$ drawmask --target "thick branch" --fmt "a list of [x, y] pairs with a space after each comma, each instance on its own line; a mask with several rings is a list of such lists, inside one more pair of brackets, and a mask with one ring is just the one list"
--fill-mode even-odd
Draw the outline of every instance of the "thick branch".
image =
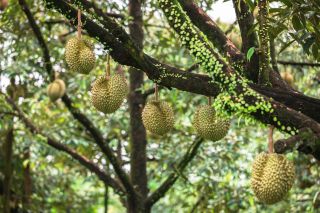
[[306, 154], [310, 154], [314, 156], [317, 160], [320, 160], [320, 135], [316, 135], [310, 130], [306, 128], [301, 130], [300, 130], [299, 134], [298, 134], [287, 139], [282, 139], [275, 142], [274, 147], [276, 153], [283, 153], [290, 152], [296, 149], [300, 152], [302, 152]]
[[199, 138], [197, 138], [189, 148], [178, 164], [176, 168], [177, 171], [172, 172], [157, 190], [152, 193], [148, 198], [146, 202], [146, 207], [150, 207], [165, 195], [168, 190], [172, 187], [179, 177], [180, 176], [179, 174], [183, 173], [184, 170], [196, 155], [199, 148], [203, 141], [203, 139]]
[[259, 14], [259, 38], [260, 44], [259, 48], [260, 52], [259, 57], [259, 83], [265, 85], [269, 84], [269, 75], [270, 67], [269, 69], [270, 61], [270, 52], [269, 43], [270, 41], [268, 29], [269, 28], [268, 21], [268, 10], [269, 4], [268, 0], [258, 0]]
[[23, 11], [26, 15], [28, 19], [30, 25], [39, 43], [39, 44], [43, 51], [43, 55], [45, 67], [48, 73], [50, 81], [52, 81], [54, 78], [54, 73], [50, 71], [52, 70], [52, 64], [50, 60], [50, 57], [49, 50], [47, 47], [46, 42], [45, 42], [39, 27], [37, 25], [32, 14], [31, 13], [25, 0], [19, 0], [19, 3]]
[[[254, 54], [250, 60], [245, 63], [246, 59], [245, 52], [246, 54], [249, 48], [258, 46], [257, 36], [254, 32], [250, 33], [250, 30], [254, 22], [253, 17], [249, 10], [248, 6], [242, 0], [240, 6], [241, 12], [236, 8], [237, 15], [240, 20], [239, 25], [241, 32], [242, 39], [243, 44], [242, 53], [238, 50], [231, 40], [227, 38], [225, 34], [219, 27], [201, 8], [196, 5], [193, 0], [179, 0], [179, 2], [187, 14], [190, 18], [193, 24], [197, 26], [208, 38], [224, 55], [228, 57], [230, 61], [234, 64], [240, 65], [245, 70], [247, 70], [248, 76], [249, 79], [257, 83], [258, 76], [259, 64], [259, 58], [257, 54]], [[278, 72], [272, 71], [270, 74], [270, 81], [275, 88], [282, 88], [292, 92], [292, 90], [289, 85], [286, 84], [281, 78]], [[238, 0], [237, 3], [238, 6]]]
[[[101, 133], [86, 116], [73, 106], [71, 99], [65, 94], [62, 98], [62, 100], [72, 114], [74, 118], [78, 120], [88, 131], [92, 136], [94, 140], [111, 163], [116, 173], [124, 186], [126, 190], [133, 198], [136, 194], [134, 189], [128, 178], [127, 174], [122, 170], [121, 165], [117, 161], [117, 159], [112, 150], [106, 142], [103, 137]], [[35, 21], [25, 1], [26, 0], [19, 0], [20, 4], [27, 16], [29, 22], [37, 38], [42, 49], [44, 54], [44, 58], [46, 66], [46, 70], [49, 76], [53, 76], [52, 63], [51, 65], [49, 50], [44, 40], [40, 30]], [[51, 81], [54, 77], [50, 77]]]
[[[127, 41], [128, 37], [123, 29], [118, 25], [107, 19], [103, 21], [108, 22], [103, 25], [107, 30], [104, 29], [84, 15], [82, 15], [85, 24], [84, 27], [86, 29], [90, 36], [95, 37], [108, 48], [112, 47], [111, 54], [114, 59], [120, 63], [138, 68], [146, 72], [149, 78], [156, 81], [161, 85], [169, 87], [173, 87], [182, 90], [215, 97], [220, 91], [216, 84], [212, 84], [210, 77], [185, 72], [161, 63], [154, 59], [144, 54], [134, 46], [132, 47], [130, 42]], [[310, 119], [295, 111], [284, 106], [279, 103], [272, 101], [272, 106], [279, 107], [275, 111], [275, 116], [279, 118], [281, 122], [284, 126], [294, 126], [299, 130], [301, 127], [302, 121]], [[76, 10], [62, 0], [56, 1], [48, 0], [49, 8], [54, 7], [64, 14], [70, 19], [76, 15]], [[277, 123], [273, 121], [273, 117], [258, 112], [253, 115], [260, 121], [280, 127]], [[295, 104], [291, 103], [290, 107], [295, 108]], [[316, 128], [317, 124], [312, 125]], [[255, 101], [251, 99], [251, 103]]]
[[233, 43], [225, 34], [213, 20], [208, 16], [204, 10], [196, 5], [193, 0], [179, 0], [179, 2], [188, 15], [192, 21], [208, 38], [218, 49], [221, 52], [226, 56], [230, 57], [231, 61], [235, 63], [243, 63], [245, 57], [237, 48]]
[[197, 31], [176, 0], [171, 1], [159, 0], [159, 5], [166, 15], [170, 25], [176, 31], [183, 43], [197, 60], [205, 71], [211, 75], [214, 80], [220, 84], [227, 93], [217, 99], [214, 104], [218, 108], [223, 106], [223, 109], [233, 113], [240, 113], [252, 116], [266, 124], [271, 124], [280, 129], [287, 132], [291, 132], [292, 127], [299, 129], [303, 126], [294, 122], [298, 120], [302, 122], [307, 121], [308, 125], [317, 133], [320, 129], [320, 125], [311, 119], [270, 99], [252, 91], [250, 87], [243, 78], [240, 77], [230, 66], [211, 46], [202, 35], [202, 34]]
[[123, 194], [124, 190], [122, 186], [117, 183], [112, 177], [107, 174], [102, 170], [94, 163], [74, 150], [61, 143], [57, 141], [53, 138], [48, 136], [44, 133], [31, 122], [25, 115], [22, 111], [15, 103], [12, 99], [7, 96], [5, 96], [7, 103], [11, 106], [14, 111], [16, 111], [19, 118], [25, 125], [30, 131], [31, 133], [35, 134], [39, 134], [47, 138], [47, 143], [52, 147], [60, 151], [62, 151], [66, 153], [76, 160], [82, 165], [98, 176], [100, 180], [104, 182], [106, 184], [111, 187], [117, 192]]
[[[248, 6], [245, 1], [246, 0], [233, 0], [234, 7], [236, 14], [241, 34], [242, 42], [242, 51], [245, 55], [251, 47], [258, 47], [258, 40], [256, 35], [254, 31], [252, 30], [254, 26], [254, 18]], [[250, 79], [254, 82], [258, 82], [259, 59], [258, 54], [255, 52], [251, 58], [251, 60], [247, 63], [245, 67], [246, 73], [249, 79]]]

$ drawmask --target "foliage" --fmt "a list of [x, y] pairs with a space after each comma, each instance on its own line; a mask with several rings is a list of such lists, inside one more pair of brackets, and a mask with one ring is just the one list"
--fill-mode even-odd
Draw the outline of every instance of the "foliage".
[[[224, 139], [215, 143], [206, 140], [197, 155], [168, 194], [155, 205], [153, 212], [232, 212], [316, 212], [320, 206], [319, 175], [318, 163], [312, 157], [299, 155], [295, 152], [287, 156], [295, 162], [298, 176], [294, 188], [285, 200], [273, 206], [267, 206], [260, 203], [255, 199], [249, 185], [251, 163], [256, 155], [266, 149], [267, 129], [259, 124], [248, 124], [242, 117], [233, 117], [231, 129]], [[17, 102], [30, 119], [47, 134], [54, 137], [60, 142], [73, 148], [112, 174], [113, 170], [106, 161], [104, 156], [84, 129], [72, 116], [61, 101], [52, 104], [46, 94], [46, 88], [49, 83], [49, 79], [43, 65], [42, 52], [25, 16], [16, 1], [11, 0], [6, 10], [0, 13], [0, 89], [4, 92], [11, 78], [19, 85], [26, 85], [26, 96], [18, 98]], [[13, 190], [20, 206], [23, 195], [24, 168], [29, 162], [31, 166], [32, 192], [30, 211], [64, 212], [70, 210], [74, 212], [103, 212], [105, 186], [96, 176], [68, 156], [48, 146], [43, 136], [31, 134], [23, 124], [14, 117], [14, 161]], [[74, 28], [59, 14], [45, 9], [42, 0], [32, 0], [28, 2], [49, 47], [55, 70], [61, 73], [61, 78], [66, 82], [67, 91], [74, 102], [74, 106], [89, 117], [105, 136], [111, 139], [110, 144], [113, 150], [117, 150], [120, 143], [124, 170], [129, 171], [130, 146], [128, 136], [130, 132], [128, 107], [126, 100], [119, 110], [107, 116], [95, 110], [90, 101], [90, 90], [93, 80], [104, 73], [105, 51], [100, 43], [95, 42], [95, 53], [98, 59], [96, 67], [90, 75], [86, 76], [68, 72], [64, 57], [64, 46], [67, 39], [74, 35]], [[149, 187], [151, 191], [155, 190], [171, 171], [175, 169], [175, 163], [179, 160], [196, 137], [192, 124], [193, 115], [197, 106], [207, 104], [206, 98], [198, 95], [182, 92], [175, 89], [162, 89], [160, 99], [172, 104], [175, 114], [175, 128], [167, 136], [159, 137], [149, 134], [147, 147]], [[319, 23], [319, 9], [317, 1], [282, 1], [270, 11], [272, 15], [270, 32], [275, 32], [274, 36], [279, 59], [296, 61], [302, 58], [320, 60], [319, 46], [320, 42]], [[181, 44], [173, 31], [160, 15], [159, 9], [153, 1], [147, 1], [144, 5], [145, 52], [164, 62], [186, 69], [195, 63], [190, 54]], [[279, 66], [281, 72], [288, 70], [294, 75], [295, 87], [306, 94], [315, 97], [320, 97], [318, 80], [320, 75], [319, 68]], [[118, 21], [127, 28], [128, 20], [126, 0], [119, 4], [115, 1], [96, 1], [97, 5], [106, 11], [125, 15], [124, 19]], [[2, 145], [9, 122], [12, 121], [11, 109], [0, 94], [0, 140]], [[123, 212], [124, 209], [119, 198], [113, 191], [109, 190], [109, 212]], [[154, 84], [146, 78], [144, 84], [140, 91], [145, 92], [152, 88]], [[213, 1], [199, 1], [206, 11], [214, 7]], [[3, 179], [3, 153], [0, 153], [0, 179]], [[284, 133], [276, 132], [275, 139], [289, 137]], [[24, 159], [23, 154], [27, 148], [31, 154], [29, 159]], [[111, 62], [112, 70], [116, 69], [117, 63]], [[311, 55], [305, 57], [305, 51]], [[233, 29], [236, 34], [239, 29]], [[291, 43], [292, 39], [298, 42]], [[205, 72], [200, 69], [199, 73]]]

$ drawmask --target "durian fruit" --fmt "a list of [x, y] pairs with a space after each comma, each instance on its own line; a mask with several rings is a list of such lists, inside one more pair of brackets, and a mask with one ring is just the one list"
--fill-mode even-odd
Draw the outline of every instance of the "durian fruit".
[[294, 182], [295, 175], [295, 171], [293, 163], [291, 161], [287, 160], [285, 156], [281, 154], [271, 153], [260, 153], [254, 161], [252, 169], [251, 186], [256, 197], [262, 202], [266, 204], [273, 204], [283, 199], [287, 193], [291, 188]]
[[100, 111], [109, 114], [107, 113], [112, 113], [114, 112], [120, 107], [124, 100], [128, 92], [128, 86], [125, 79], [123, 75], [119, 74], [116, 74], [110, 77], [102, 76], [97, 79], [94, 83], [91, 90], [92, 95], [91, 98], [92, 103], [95, 108]]
[[170, 105], [166, 102], [157, 100], [152, 100], [148, 101], [144, 108], [142, 112], [142, 120], [144, 125], [147, 130], [154, 134], [159, 135], [163, 135], [168, 132], [173, 128], [174, 124], [174, 115], [173, 110]]
[[94, 68], [95, 62], [95, 56], [93, 50], [94, 48], [91, 42], [85, 38], [82, 38], [74, 37], [70, 39], [67, 42], [65, 49], [65, 58], [68, 65], [71, 70], [82, 74], [87, 74]]
[[60, 79], [57, 79], [48, 85], [47, 90], [47, 95], [49, 96], [50, 100], [54, 102], [55, 101], [60, 98], [65, 94], [65, 91], [66, 87], [64, 81]]
[[216, 115], [215, 110], [209, 105], [205, 105], [203, 106], [199, 106], [196, 110], [193, 121], [193, 125], [199, 136], [209, 140], [216, 141], [217, 141], [225, 137], [228, 132], [230, 125], [230, 121], [224, 119], [217, 116]]
[[282, 72], [281, 75], [282, 79], [284, 79], [290, 86], [294, 86], [294, 78], [292, 74], [290, 73], [292, 72], [286, 71], [284, 72]]

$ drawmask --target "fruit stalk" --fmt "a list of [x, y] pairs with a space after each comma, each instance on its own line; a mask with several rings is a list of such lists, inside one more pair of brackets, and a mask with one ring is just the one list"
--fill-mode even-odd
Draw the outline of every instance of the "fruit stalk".
[[155, 84], [155, 99], [157, 102], [159, 98], [158, 85], [159, 84]]
[[110, 56], [108, 53], [107, 55], [106, 70], [106, 78], [109, 79], [111, 75], [110, 66]]
[[273, 132], [274, 126], [270, 125], [269, 129], [268, 138], [268, 151], [271, 155], [274, 151], [273, 148]]
[[78, 38], [81, 39], [81, 24], [82, 26], [81, 19], [81, 11], [82, 10], [78, 9], [78, 19], [77, 32]]

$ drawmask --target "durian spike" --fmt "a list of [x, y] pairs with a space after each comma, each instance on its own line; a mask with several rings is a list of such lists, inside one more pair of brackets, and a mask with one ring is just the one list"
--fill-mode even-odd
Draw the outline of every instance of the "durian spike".
[[159, 97], [158, 84], [155, 84], [155, 100], [158, 101]]
[[82, 10], [78, 9], [78, 19], [77, 32], [78, 38], [81, 39], [81, 29], [82, 25], [81, 18], [81, 11]]
[[107, 54], [107, 61], [105, 67], [106, 65], [106, 78], [109, 79], [111, 75], [110, 66], [110, 56], [111, 55]]
[[273, 144], [273, 132], [274, 126], [270, 125], [269, 127], [268, 140], [268, 151], [270, 154], [273, 153], [274, 150], [272, 149], [274, 149]]
[[212, 100], [210, 96], [208, 98], [208, 103], [210, 107], [212, 104]]

